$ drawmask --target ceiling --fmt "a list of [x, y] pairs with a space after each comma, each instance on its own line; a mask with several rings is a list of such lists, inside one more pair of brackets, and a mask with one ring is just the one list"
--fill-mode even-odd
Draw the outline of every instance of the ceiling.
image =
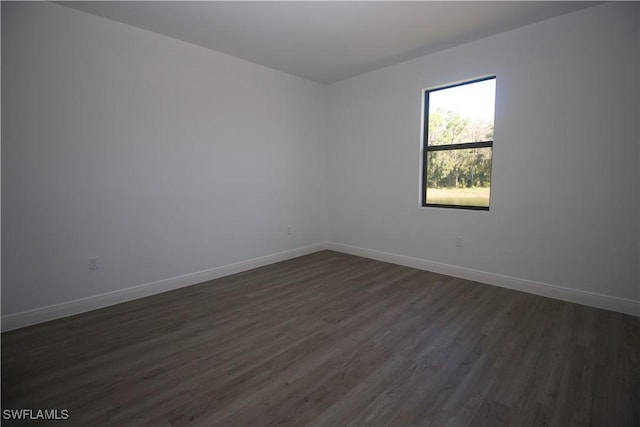
[[125, 1], [102, 2], [98, 1], [58, 2], [57, 3], [175, 38], [321, 83], [328, 84], [369, 71], [489, 36], [597, 4], [602, 2], [510, 1], [485, 2], [417, 1], [210, 1], [189, 2]]

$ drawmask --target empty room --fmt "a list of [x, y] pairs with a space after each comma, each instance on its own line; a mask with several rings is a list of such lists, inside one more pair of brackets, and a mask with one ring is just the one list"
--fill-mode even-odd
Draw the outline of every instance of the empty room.
[[640, 2], [388, 2], [384, 1], [92, 2], [1, 1], [1, 392], [3, 425], [144, 426], [617, 426], [640, 426]]

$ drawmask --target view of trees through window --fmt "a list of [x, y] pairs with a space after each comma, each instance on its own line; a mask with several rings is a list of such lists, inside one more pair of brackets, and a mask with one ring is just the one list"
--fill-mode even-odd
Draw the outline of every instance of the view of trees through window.
[[490, 197], [495, 98], [495, 77], [432, 90], [425, 93], [425, 151], [423, 180], [425, 184], [424, 205], [488, 209]]

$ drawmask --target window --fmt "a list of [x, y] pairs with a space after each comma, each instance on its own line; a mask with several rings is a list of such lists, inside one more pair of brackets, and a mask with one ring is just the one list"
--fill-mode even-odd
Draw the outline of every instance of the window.
[[493, 145], [496, 76], [427, 90], [424, 95], [422, 206], [437, 207], [489, 210]]

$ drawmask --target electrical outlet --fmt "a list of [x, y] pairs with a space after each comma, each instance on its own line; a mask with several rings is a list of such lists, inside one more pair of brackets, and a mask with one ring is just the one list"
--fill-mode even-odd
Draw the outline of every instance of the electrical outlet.
[[462, 237], [457, 237], [456, 240], [456, 244], [455, 242], [456, 247], [461, 247], [459, 248], [463, 247], [463, 241]]
[[89, 257], [88, 260], [89, 270], [97, 270], [99, 269], [98, 258], [99, 257]]
[[288, 226], [287, 229], [287, 233], [288, 235], [292, 235], [293, 233], [292, 226]]

